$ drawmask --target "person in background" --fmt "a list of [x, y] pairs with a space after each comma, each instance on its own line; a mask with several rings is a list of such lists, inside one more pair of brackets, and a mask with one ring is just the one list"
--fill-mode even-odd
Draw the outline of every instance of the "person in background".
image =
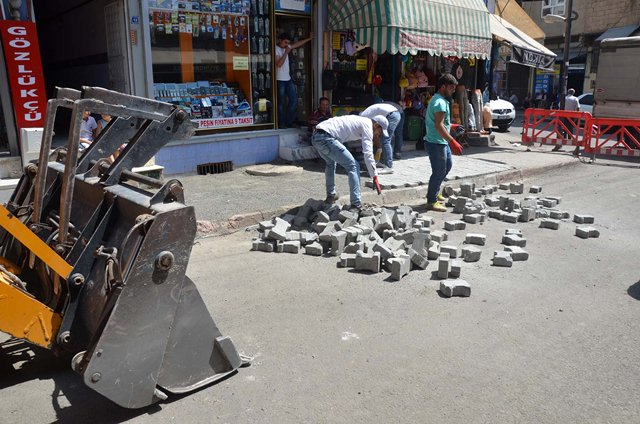
[[522, 103], [522, 107], [524, 111], [525, 110], [531, 107], [532, 103], [532, 98], [531, 93], [527, 93], [527, 94]]
[[351, 210], [359, 212], [363, 207], [361, 198], [360, 183], [360, 166], [343, 143], [350, 141], [361, 140], [364, 159], [368, 172], [380, 193], [378, 178], [374, 156], [374, 148], [379, 148], [381, 143], [381, 137], [388, 137], [388, 120], [382, 116], [376, 116], [370, 118], [354, 115], [346, 115], [328, 119], [318, 124], [311, 139], [311, 143], [322, 158], [326, 163], [325, 169], [326, 203], [333, 203], [338, 200], [339, 196], [336, 191], [335, 184], [336, 164], [340, 164], [347, 171], [350, 193]]
[[332, 115], [330, 107], [330, 100], [326, 97], [321, 97], [319, 100], [319, 104], [317, 109], [310, 115], [308, 122], [308, 128], [311, 134], [314, 131], [317, 124], [327, 119], [332, 118]]
[[97, 130], [98, 126], [95, 119], [91, 115], [90, 111], [83, 111], [82, 120], [80, 130], [80, 139], [79, 150], [81, 151], [87, 148], [93, 141], [97, 134]]
[[[564, 110], [571, 111], [580, 111], [580, 106], [579, 99], [575, 95], [575, 91], [572, 87], [567, 91], [567, 95], [565, 98], [565, 105]], [[563, 118], [564, 125], [567, 127], [568, 131], [564, 130], [561, 131], [565, 137], [575, 138], [571, 130], [573, 126], [571, 119], [567, 118]], [[551, 151], [560, 151], [562, 146], [557, 144]], [[577, 146], [573, 153], [575, 156], [579, 155], [579, 146]]]
[[401, 116], [401, 118], [393, 133], [393, 138], [392, 142], [393, 150], [393, 160], [399, 160], [402, 158], [401, 154], [404, 141], [403, 130], [404, 132], [404, 107], [394, 102], [388, 101], [384, 104], [389, 104], [395, 106]]
[[388, 120], [388, 134], [382, 140], [382, 150], [383, 154], [382, 161], [382, 165], [376, 165], [381, 168], [379, 174], [393, 174], [393, 155], [392, 138], [394, 138], [396, 129], [399, 125], [402, 119], [401, 108], [389, 103], [378, 103], [370, 106], [360, 113], [360, 116], [371, 118], [378, 115], [383, 116]]
[[98, 126], [96, 130], [96, 138], [108, 124], [111, 120], [112, 119], [111, 115], [105, 114], [101, 114], [101, 119], [96, 122]]
[[[275, 47], [275, 59], [277, 87], [278, 115], [278, 128], [287, 128], [292, 127], [296, 112], [297, 102], [297, 95], [295, 86], [290, 74], [289, 58], [288, 54], [294, 49], [302, 46], [314, 38], [312, 32], [309, 37], [292, 44], [289, 35], [284, 33], [279, 36], [279, 40]], [[285, 96], [287, 99], [287, 107], [285, 113]]]
[[425, 121], [427, 132], [425, 139], [425, 149], [428, 153], [432, 171], [428, 186], [427, 199], [427, 209], [440, 212], [446, 212], [446, 207], [441, 203], [444, 199], [440, 194], [440, 187], [452, 167], [452, 153], [459, 156], [462, 152], [462, 147], [450, 134], [451, 125], [450, 120], [450, 102], [458, 84], [457, 79], [450, 74], [446, 73], [439, 78], [436, 85], [436, 93], [430, 101], [426, 112]]
[[519, 100], [517, 96], [513, 90], [511, 93], [511, 95], [508, 100], [516, 107], [519, 102]]

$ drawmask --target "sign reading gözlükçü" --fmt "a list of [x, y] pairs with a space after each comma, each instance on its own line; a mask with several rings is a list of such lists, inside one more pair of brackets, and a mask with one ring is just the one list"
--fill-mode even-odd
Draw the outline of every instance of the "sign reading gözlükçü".
[[13, 103], [17, 128], [43, 127], [47, 103], [44, 80], [38, 42], [36, 26], [33, 22], [23, 21], [1, 20], [0, 25], [0, 32]]

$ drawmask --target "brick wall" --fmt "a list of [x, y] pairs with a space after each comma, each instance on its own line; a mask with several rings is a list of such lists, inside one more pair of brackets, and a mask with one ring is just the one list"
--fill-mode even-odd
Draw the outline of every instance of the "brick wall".
[[602, 0], [588, 1], [582, 0], [584, 13], [584, 28], [584, 33], [594, 33], [603, 32], [610, 28], [620, 27], [633, 24], [640, 24], [640, 2], [637, 0]]

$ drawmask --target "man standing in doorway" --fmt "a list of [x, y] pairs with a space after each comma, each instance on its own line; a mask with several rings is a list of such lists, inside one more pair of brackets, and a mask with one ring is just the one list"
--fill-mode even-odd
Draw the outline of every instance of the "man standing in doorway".
[[[276, 76], [277, 84], [278, 118], [278, 128], [287, 128], [292, 126], [295, 117], [297, 102], [297, 97], [296, 88], [290, 74], [289, 59], [288, 55], [292, 50], [302, 46], [313, 39], [313, 33], [307, 38], [291, 44], [290, 37], [284, 33], [279, 36], [275, 51]], [[285, 112], [285, 96], [287, 100], [286, 114]]]
[[[575, 95], [575, 90], [571, 88], [567, 90], [567, 94], [565, 98], [565, 105], [564, 110], [571, 111], [580, 111], [580, 106], [579, 99]], [[573, 138], [572, 129], [573, 125], [571, 119], [567, 118], [563, 118], [564, 125], [568, 128], [566, 132], [563, 128], [562, 132], [565, 137]], [[562, 146], [557, 144], [551, 151], [560, 151]], [[579, 146], [577, 146], [573, 154], [577, 156], [579, 153]]]
[[444, 200], [440, 193], [440, 187], [446, 176], [452, 167], [452, 153], [459, 156], [462, 152], [462, 147], [450, 134], [450, 102], [458, 84], [456, 78], [447, 73], [440, 77], [436, 85], [436, 93], [430, 101], [426, 112], [425, 121], [427, 133], [425, 137], [425, 149], [429, 156], [432, 172], [429, 182], [427, 196], [427, 209], [440, 212], [445, 212], [446, 208], [440, 201]]

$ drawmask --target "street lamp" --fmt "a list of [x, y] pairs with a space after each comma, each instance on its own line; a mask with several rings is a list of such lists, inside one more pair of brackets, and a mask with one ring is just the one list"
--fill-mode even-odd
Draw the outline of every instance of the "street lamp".
[[578, 13], [572, 10], [572, 6], [573, 0], [566, 0], [565, 16], [550, 14], [544, 15], [543, 20], [547, 23], [554, 23], [565, 22], [564, 46], [563, 59], [563, 65], [561, 74], [560, 91], [560, 109], [564, 111], [565, 105], [565, 100], [567, 92], [569, 60], [569, 55], [571, 32], [571, 23], [579, 17]]

